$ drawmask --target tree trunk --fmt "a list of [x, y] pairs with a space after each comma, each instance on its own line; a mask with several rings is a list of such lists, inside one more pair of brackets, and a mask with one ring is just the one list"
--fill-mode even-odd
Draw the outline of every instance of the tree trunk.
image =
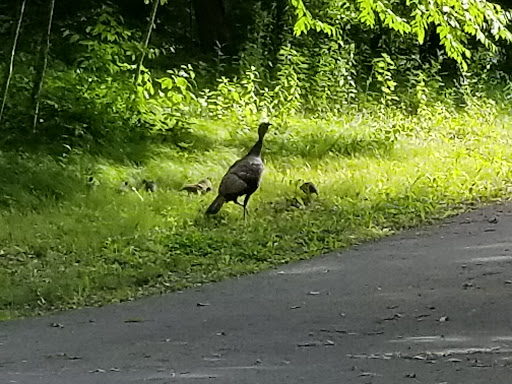
[[193, 0], [194, 10], [201, 46], [204, 50], [212, 50], [218, 45], [222, 45], [229, 44], [229, 32], [226, 17], [225, 7], [222, 0]]
[[140, 70], [143, 64], [143, 61], [145, 57], [145, 53], [149, 43], [155, 20], [158, 7], [160, 0], [153, 0], [153, 6], [146, 36], [144, 44], [144, 48], [142, 52], [140, 60], [137, 66], [134, 81], [135, 86], [138, 82], [140, 74]]
[[7, 98], [8, 91], [13, 70], [13, 63], [18, 40], [20, 33], [23, 18], [26, 4], [26, 0], [22, 0], [17, 26], [15, 31], [9, 64], [7, 67], [4, 86], [3, 91], [2, 103], [0, 109], [0, 122], [1, 122]]
[[50, 0], [47, 30], [46, 36], [44, 44], [41, 48], [41, 52], [42, 62], [37, 71], [33, 92], [34, 112], [33, 127], [34, 134], [36, 131], [39, 113], [40, 101], [40, 96], [42, 88], [48, 60], [48, 56], [50, 43], [51, 29], [54, 10], [55, 0]]

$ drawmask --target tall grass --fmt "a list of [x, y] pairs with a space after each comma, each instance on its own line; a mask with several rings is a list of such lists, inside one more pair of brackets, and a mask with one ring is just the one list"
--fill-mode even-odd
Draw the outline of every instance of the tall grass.
[[[245, 225], [240, 207], [228, 203], [216, 217], [205, 217], [203, 213], [214, 195], [189, 195], [179, 190], [183, 184], [210, 177], [216, 186], [229, 165], [246, 151], [256, 137], [255, 127], [242, 128], [226, 122], [197, 122], [180, 149], [161, 144], [130, 146], [87, 154], [78, 149], [64, 148], [59, 156], [39, 153], [0, 152], [0, 318], [9, 318], [54, 310], [115, 302], [153, 293], [168, 291], [256, 271], [383, 236], [405, 228], [454, 214], [477, 204], [506, 198], [511, 178], [512, 146], [508, 114], [484, 103], [460, 112], [438, 105], [413, 117], [397, 110], [374, 108], [327, 120], [297, 119], [275, 124], [267, 137], [264, 150], [266, 169], [261, 187], [249, 203], [250, 215]], [[120, 194], [116, 189], [125, 180], [138, 187], [143, 179], [154, 179], [160, 187], [156, 193], [145, 192]], [[298, 187], [302, 181], [313, 181], [320, 189], [319, 198], [304, 199]], [[87, 185], [89, 175], [99, 182], [94, 189]]]

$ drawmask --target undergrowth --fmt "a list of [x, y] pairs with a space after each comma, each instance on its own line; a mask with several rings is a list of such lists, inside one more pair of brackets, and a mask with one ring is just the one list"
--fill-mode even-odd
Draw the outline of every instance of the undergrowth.
[[[241, 207], [229, 203], [215, 217], [205, 217], [204, 211], [215, 195], [189, 195], [179, 190], [183, 185], [209, 176], [216, 187], [229, 165], [246, 151], [256, 138], [255, 127], [245, 127], [222, 121], [197, 121], [179, 148], [159, 144], [130, 146], [93, 152], [65, 146], [56, 154], [0, 151], [0, 320], [64, 309], [122, 301], [149, 294], [171, 291], [256, 271], [342, 248], [460, 212], [474, 205], [506, 198], [511, 177], [512, 147], [508, 113], [484, 102], [461, 111], [438, 105], [412, 116], [390, 108], [375, 108], [351, 112], [339, 117], [324, 120], [293, 119], [276, 123], [266, 138], [264, 150], [266, 169], [261, 188], [249, 202], [250, 216], [244, 225]], [[310, 201], [302, 196], [298, 187], [302, 181], [313, 181], [321, 193]], [[154, 194], [140, 188], [143, 179], [155, 180], [159, 188]], [[118, 186], [125, 180], [139, 189], [138, 193], [118, 193]], [[86, 182], [92, 176], [96, 181], [92, 186]]]

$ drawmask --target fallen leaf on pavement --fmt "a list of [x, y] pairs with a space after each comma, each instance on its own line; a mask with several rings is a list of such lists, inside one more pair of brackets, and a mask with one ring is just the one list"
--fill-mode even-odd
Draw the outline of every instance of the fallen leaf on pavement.
[[107, 372], [103, 369], [98, 368], [94, 370], [90, 370], [89, 373], [103, 373]]
[[82, 357], [73, 355], [68, 355], [68, 354], [64, 352], [60, 352], [53, 355], [48, 355], [48, 358], [53, 358], [55, 357], [60, 358], [64, 358], [70, 360], [77, 360], [82, 359]]
[[475, 285], [471, 282], [467, 282], [463, 284], [463, 289], [467, 289], [472, 287]]
[[446, 362], [457, 363], [463, 362], [461, 361], [463, 360], [456, 358], [449, 358], [451, 359], [447, 359]]
[[401, 318], [404, 316], [400, 313], [396, 313], [391, 316], [383, 319], [380, 321], [387, 321], [396, 320]]
[[377, 376], [377, 374], [372, 372], [363, 372], [358, 375], [361, 377], [373, 377]]
[[318, 341], [314, 341], [316, 342], [310, 342], [298, 343], [297, 346], [300, 347], [316, 347], [321, 345], [322, 344]]

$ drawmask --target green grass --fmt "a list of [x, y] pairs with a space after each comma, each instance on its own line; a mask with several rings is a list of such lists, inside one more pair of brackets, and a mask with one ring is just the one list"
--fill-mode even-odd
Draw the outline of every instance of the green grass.
[[[190, 196], [178, 190], [182, 185], [208, 176], [217, 184], [229, 165], [255, 141], [255, 129], [241, 129], [237, 125], [220, 122], [197, 122], [181, 150], [162, 145], [132, 145], [90, 153], [64, 147], [60, 156], [37, 153], [0, 152], [0, 320], [89, 305], [101, 305], [245, 274], [341, 248], [454, 214], [475, 205], [506, 198], [512, 175], [512, 136], [509, 130], [509, 113], [485, 104], [459, 112], [438, 106], [413, 117], [390, 109], [371, 109], [328, 120], [297, 119], [275, 125], [267, 136], [264, 151], [266, 167], [262, 186], [249, 203], [250, 215], [245, 226], [240, 206], [227, 204], [217, 216], [207, 217], [202, 214], [215, 195]], [[119, 194], [116, 187], [125, 179], [136, 185], [144, 178], [156, 180], [160, 189], [154, 194], [141, 191], [143, 202], [135, 193]], [[320, 189], [320, 196], [307, 205], [296, 207], [289, 205], [292, 198], [300, 197], [299, 180], [314, 181]], [[85, 181], [91, 174], [100, 182], [97, 188], [89, 189]]]

